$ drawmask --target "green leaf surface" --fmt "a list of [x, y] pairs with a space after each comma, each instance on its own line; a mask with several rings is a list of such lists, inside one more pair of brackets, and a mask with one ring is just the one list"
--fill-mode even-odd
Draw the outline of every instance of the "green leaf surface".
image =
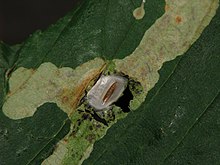
[[9, 46], [4, 43], [0, 42], [0, 68], [4, 68], [7, 69], [11, 67], [14, 62], [13, 59], [14, 55], [16, 51], [16, 50], [11, 49]]
[[1, 164], [7, 164], [5, 165], [16, 164], [38, 164], [44, 159], [48, 156], [48, 154], [52, 152], [51, 146], [55, 145], [69, 130], [70, 123], [67, 116], [58, 108], [56, 104], [47, 103], [39, 108], [32, 118], [28, 118], [14, 121], [7, 119], [1, 111], [0, 116], [1, 120], [0, 141], [1, 146], [0, 151], [0, 156]]
[[64, 18], [60, 19], [56, 24], [52, 25], [46, 30], [44, 32], [38, 31], [37, 31], [28, 38], [24, 43], [21, 50], [18, 53], [17, 61], [15, 62], [16, 68], [23, 66], [23, 67], [30, 68], [37, 68], [43, 61], [45, 57], [50, 51], [56, 42], [62, 35], [61, 36], [62, 33], [68, 25], [72, 18], [78, 10], [78, 8], [67, 14]]
[[219, 130], [220, 126], [220, 117], [219, 112], [220, 98], [219, 94], [220, 90], [220, 36], [220, 10], [218, 9], [217, 14], [198, 40], [185, 54], [185, 55], [165, 64], [160, 72], [161, 77], [155, 88], [149, 94], [144, 104], [136, 111], [130, 114], [122, 121], [120, 121], [109, 129], [107, 135], [101, 140], [96, 143], [93, 152], [89, 158], [84, 164], [176, 164], [213, 164], [219, 164], [220, 160], [219, 143], [220, 145], [220, 134]]
[[21, 45], [22, 44], [11, 47], [6, 44], [2, 42], [0, 42], [0, 105], [2, 106], [4, 98], [8, 90], [7, 82], [10, 75], [13, 69], [13, 67], [17, 53], [21, 46]]
[[107, 59], [118, 58], [122, 58], [131, 53], [139, 43], [144, 33], [164, 12], [164, 1], [150, 1], [146, 6], [146, 10], [148, 10], [145, 17], [142, 21], [136, 21], [132, 14], [133, 10], [141, 4], [137, 1], [126, 0], [118, 1], [109, 1], [111, 0], [101, 1], [93, 0], [91, 1], [83, 1], [79, 7], [71, 12], [64, 18], [43, 33], [37, 32], [27, 40], [19, 54], [19, 58], [16, 64], [16, 68], [21, 66], [29, 68], [38, 67], [41, 63], [49, 61], [58, 66], [69, 66], [74, 68], [79, 65], [89, 60], [94, 59], [94, 57], [102, 57]]

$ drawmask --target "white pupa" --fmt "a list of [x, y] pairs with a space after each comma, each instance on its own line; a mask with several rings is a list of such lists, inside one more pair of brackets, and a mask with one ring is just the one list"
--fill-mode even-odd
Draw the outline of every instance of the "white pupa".
[[97, 110], [101, 110], [107, 108], [113, 103], [118, 100], [119, 97], [121, 96], [127, 85], [128, 80], [126, 78], [119, 76], [114, 75], [111, 75], [107, 76], [101, 76], [100, 78], [87, 94], [87, 97], [89, 104]]

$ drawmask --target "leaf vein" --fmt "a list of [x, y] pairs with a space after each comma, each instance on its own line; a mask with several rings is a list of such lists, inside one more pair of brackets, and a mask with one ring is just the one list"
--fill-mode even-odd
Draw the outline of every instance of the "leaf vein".
[[209, 108], [213, 103], [219, 95], [220, 93], [220, 92], [219, 90], [215, 96], [206, 107], [199, 116], [200, 117], [196, 118], [195, 122], [191, 125], [184, 135], [181, 139], [182, 140], [178, 141], [177, 145], [173, 148], [169, 154], [167, 155], [166, 156], [162, 162], [160, 163], [163, 164], [172, 154], [172, 153], [176, 151], [176, 150], [187, 136], [195, 126], [197, 123], [198, 125], [198, 123], [207, 111]]

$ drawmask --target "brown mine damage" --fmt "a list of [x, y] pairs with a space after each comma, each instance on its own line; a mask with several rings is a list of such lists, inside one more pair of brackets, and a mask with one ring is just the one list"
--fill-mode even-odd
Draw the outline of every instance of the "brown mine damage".
[[177, 24], [180, 24], [182, 21], [182, 17], [180, 16], [176, 16], [175, 20]]
[[93, 80], [99, 76], [105, 67], [107, 65], [103, 65], [101, 69], [97, 70], [94, 71], [86, 76], [80, 83], [81, 84], [77, 84], [77, 86], [72, 89], [67, 88], [63, 88], [63, 90], [60, 96], [58, 96], [63, 104], [67, 106], [69, 110], [68, 116], [69, 115], [70, 117], [75, 110], [78, 105], [79, 105], [80, 101], [84, 95], [85, 91], [92, 80]]
[[170, 6], [166, 4], [165, 7], [165, 11], [166, 13], [169, 9], [170, 11]]

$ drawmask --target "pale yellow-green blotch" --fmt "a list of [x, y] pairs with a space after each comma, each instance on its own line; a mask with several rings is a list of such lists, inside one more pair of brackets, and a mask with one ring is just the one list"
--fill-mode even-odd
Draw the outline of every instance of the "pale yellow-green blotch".
[[42, 165], [61, 165], [62, 163], [63, 158], [64, 160], [65, 155], [68, 151], [66, 144], [66, 141], [65, 143], [62, 139], [57, 145], [59, 147], [56, 147], [56, 148], [51, 156], [43, 161], [41, 164]]
[[49, 62], [41, 64], [40, 67], [35, 70], [31, 69], [27, 69], [22, 67], [13, 72], [11, 77], [9, 81], [9, 85], [10, 91], [3, 106], [3, 111], [5, 115], [12, 119], [19, 119], [32, 116], [35, 112], [39, 106], [47, 102], [52, 102], [56, 103], [61, 109], [69, 115], [74, 111], [85, 90], [92, 79], [99, 75], [105, 66], [105, 62], [99, 58], [95, 58], [95, 59], [81, 65], [75, 69], [69, 67], [65, 67], [59, 68], [53, 64]]
[[145, 14], [144, 3], [145, 5], [145, 0], [142, 1], [144, 2], [142, 2], [140, 7], [136, 8], [133, 12], [133, 15], [135, 19], [139, 20], [143, 18]]

